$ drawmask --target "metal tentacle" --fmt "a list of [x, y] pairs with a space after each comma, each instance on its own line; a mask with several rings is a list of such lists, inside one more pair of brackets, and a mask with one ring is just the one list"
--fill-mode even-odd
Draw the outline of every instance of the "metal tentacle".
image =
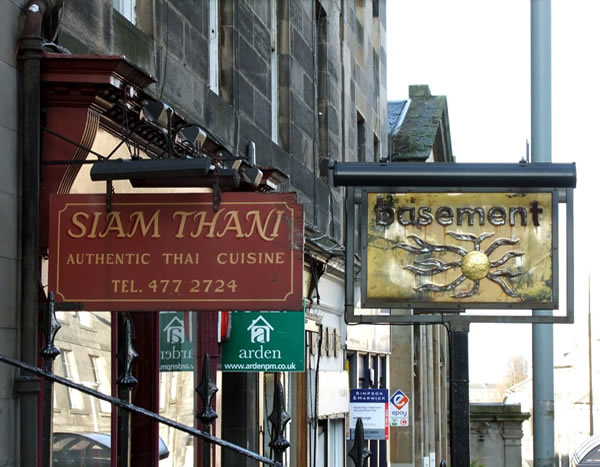
[[496, 267], [504, 264], [510, 259], [514, 257], [518, 257], [522, 256], [525, 252], [517, 251], [510, 251], [507, 253], [501, 258], [497, 260], [490, 263], [490, 267]]
[[416, 266], [409, 265], [404, 268], [416, 274], [421, 275], [434, 275], [460, 266], [460, 262], [455, 262], [445, 263], [439, 260], [435, 259], [430, 259], [422, 261], [415, 261]]
[[415, 254], [425, 254], [433, 252], [437, 252], [450, 251], [455, 253], [461, 256], [465, 256], [468, 252], [464, 249], [453, 245], [437, 245], [426, 242], [415, 235], [409, 235], [407, 238], [412, 240], [417, 244], [419, 248], [407, 243], [401, 243], [394, 246], [405, 250]]
[[508, 245], [514, 245], [518, 244], [520, 240], [516, 239], [501, 238], [496, 240], [486, 249], [485, 254], [488, 256], [496, 249], [501, 246]]
[[414, 289], [414, 290], [418, 292], [427, 291], [433, 291], [435, 292], [452, 290], [466, 280], [466, 276], [462, 275], [454, 281], [448, 284], [441, 286], [434, 284], [425, 284]]
[[478, 280], [474, 280], [472, 289], [467, 291], [461, 292], [455, 293], [457, 294], [451, 295], [455, 298], [465, 298], [473, 296], [478, 293], [480, 286], [480, 281]]
[[501, 278], [488, 274], [487, 278], [496, 283], [502, 288], [505, 293], [511, 297], [516, 298], [523, 298], [511, 289], [508, 286]]

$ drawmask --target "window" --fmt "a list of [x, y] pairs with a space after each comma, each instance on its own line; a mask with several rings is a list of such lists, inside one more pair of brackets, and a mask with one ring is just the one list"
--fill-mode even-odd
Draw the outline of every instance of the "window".
[[[107, 374], [104, 360], [98, 356], [90, 355], [91, 364], [95, 383], [99, 391], [110, 396], [111, 391], [110, 384], [110, 380]], [[111, 406], [110, 402], [99, 399], [100, 411], [104, 413], [111, 413]]]
[[[63, 371], [66, 378], [73, 381], [73, 382], [80, 383], [78, 371], [74, 353], [70, 350], [63, 350], [63, 353], [61, 354], [62, 360]], [[76, 410], [83, 410], [83, 402], [82, 393], [70, 387], [66, 390], [68, 391], [69, 407]]]
[[133, 24], [136, 24], [136, 0], [113, 0], [113, 7]]
[[219, 94], [219, 4], [218, 6], [219, 0], [209, 0], [209, 87], [214, 93]]

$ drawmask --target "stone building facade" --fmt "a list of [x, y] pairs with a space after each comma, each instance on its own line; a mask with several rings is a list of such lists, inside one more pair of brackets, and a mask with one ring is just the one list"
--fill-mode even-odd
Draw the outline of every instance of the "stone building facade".
[[[38, 365], [42, 340], [37, 319], [38, 302], [45, 303], [45, 278], [35, 273], [46, 250], [34, 251], [29, 220], [37, 194], [29, 186], [39, 186], [39, 173], [29, 169], [45, 159], [44, 147], [49, 137], [45, 129], [52, 123], [44, 91], [39, 114], [28, 102], [51, 85], [38, 83], [32, 88], [24, 84], [29, 72], [23, 56], [38, 60], [44, 71], [67, 55], [88, 65], [89, 82], [99, 78], [93, 60], [102, 57], [130, 74], [112, 76], [101, 86], [107, 93], [96, 97], [90, 108], [99, 121], [97, 135], [106, 134], [117, 141], [121, 138], [114, 98], [123, 97], [124, 115], [143, 100], [158, 99], [172, 107], [179, 121], [198, 124], [207, 130], [227, 151], [245, 158], [255, 150], [257, 167], [276, 169], [288, 177], [281, 181], [280, 191], [296, 192], [305, 214], [306, 255], [321, 265], [324, 286], [340, 287], [339, 267], [326, 266], [331, 257], [339, 258], [343, 237], [343, 191], [332, 184], [327, 170], [332, 161], [376, 161], [387, 158], [386, 49], [386, 12], [383, 0], [98, 0], [8, 0], [0, 3], [0, 91], [5, 110], [0, 117], [0, 143], [4, 151], [0, 163], [0, 275], [5, 303], [0, 318], [0, 354]], [[7, 435], [0, 445], [0, 465], [35, 465], [41, 457], [39, 446], [30, 436], [37, 433], [39, 382], [4, 364], [0, 366], [0, 424]], [[329, 418], [341, 414], [324, 413], [325, 423], [317, 421], [318, 416], [299, 406], [290, 430], [297, 444], [286, 454], [293, 465], [303, 465], [309, 456], [329, 456], [330, 462], [346, 449], [341, 439], [331, 451], [324, 445], [310, 445], [309, 426], [329, 426]], [[311, 333], [322, 339], [321, 321], [345, 339], [341, 297], [331, 292], [339, 302], [313, 308]], [[264, 398], [256, 407], [262, 411], [242, 419], [252, 424], [247, 439], [249, 448], [266, 453]], [[300, 375], [287, 378], [287, 389], [301, 400], [317, 393], [309, 378]], [[265, 397], [266, 374], [247, 375], [242, 382], [251, 397]], [[77, 84], [52, 82], [52, 93], [88, 93], [83, 74]], [[326, 371], [345, 375], [343, 355], [326, 360]], [[88, 332], [75, 315], [66, 314], [62, 324], [72, 321], [73, 336]], [[102, 191], [106, 188], [91, 187], [87, 178], [86, 184], [73, 184], [72, 191]], [[56, 373], [69, 372], [69, 360], [55, 362]], [[68, 393], [56, 390], [56, 405], [67, 404]], [[84, 148], [103, 146], [99, 136], [85, 143]], [[87, 368], [78, 375], [94, 380], [94, 368]], [[103, 355], [113, 355], [104, 342], [97, 344]], [[96, 412], [98, 429], [102, 429], [103, 412]], [[331, 443], [331, 436], [319, 438], [319, 443]], [[335, 422], [335, 437], [343, 436]], [[220, 383], [227, 387], [227, 376], [221, 376]], [[101, 381], [87, 381], [100, 388]], [[42, 21], [33, 25], [30, 16]], [[36, 28], [39, 33], [23, 37]], [[77, 177], [87, 177], [84, 169]], [[68, 340], [68, 331], [60, 339]]]

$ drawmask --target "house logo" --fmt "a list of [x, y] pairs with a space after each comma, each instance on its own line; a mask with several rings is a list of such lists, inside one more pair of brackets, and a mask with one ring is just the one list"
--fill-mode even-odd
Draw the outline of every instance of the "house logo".
[[251, 343], [257, 343], [261, 344], [269, 342], [271, 337], [271, 333], [274, 329], [264, 317], [260, 316], [253, 320], [247, 329], [250, 333]]
[[185, 328], [184, 321], [178, 317], [174, 317], [165, 327], [163, 331], [164, 331], [166, 337], [166, 341], [170, 344], [176, 344], [185, 342]]

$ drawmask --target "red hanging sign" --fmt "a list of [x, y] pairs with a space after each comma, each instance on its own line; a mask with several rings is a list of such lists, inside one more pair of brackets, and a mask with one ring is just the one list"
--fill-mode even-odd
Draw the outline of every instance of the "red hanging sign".
[[223, 193], [218, 210], [213, 212], [213, 194], [156, 194], [112, 195], [112, 211], [106, 212], [105, 195], [55, 195], [51, 197], [50, 245], [49, 260], [49, 288], [59, 302], [81, 302], [86, 310], [134, 311], [182, 310], [285, 310], [302, 309], [303, 241], [304, 224], [302, 206], [296, 203], [295, 194]]

